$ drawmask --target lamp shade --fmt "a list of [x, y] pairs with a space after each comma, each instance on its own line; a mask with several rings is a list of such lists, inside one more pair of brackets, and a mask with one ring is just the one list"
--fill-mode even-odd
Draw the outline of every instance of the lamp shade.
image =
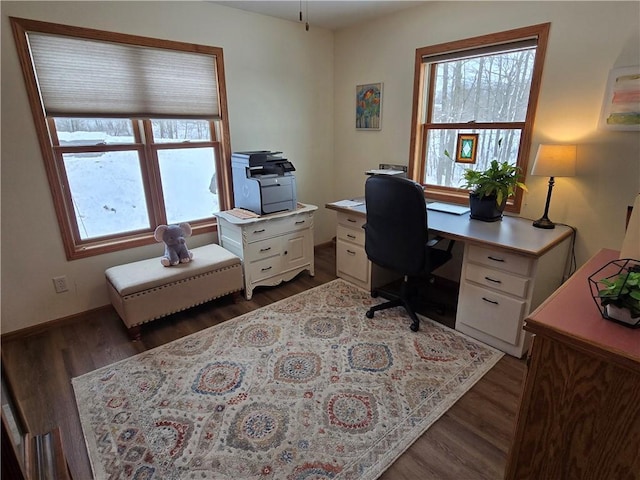
[[531, 172], [532, 175], [540, 176], [557, 177], [575, 176], [576, 152], [576, 145], [556, 145], [540, 144], [538, 149]]

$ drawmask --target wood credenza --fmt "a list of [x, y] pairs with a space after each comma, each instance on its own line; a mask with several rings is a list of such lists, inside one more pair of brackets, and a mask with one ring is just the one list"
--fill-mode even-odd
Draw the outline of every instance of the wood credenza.
[[640, 479], [640, 329], [631, 329], [602, 318], [589, 288], [588, 277], [610, 261], [618, 258], [619, 251], [602, 250], [591, 259], [550, 297], [526, 318], [525, 329], [535, 335], [529, 359], [529, 366], [522, 396], [515, 434], [506, 469], [505, 479], [547, 480], [577, 479], [584, 480], [605, 480]]

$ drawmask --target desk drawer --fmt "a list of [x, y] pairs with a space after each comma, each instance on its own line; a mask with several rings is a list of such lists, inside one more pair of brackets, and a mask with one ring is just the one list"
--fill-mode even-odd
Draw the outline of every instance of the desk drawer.
[[350, 228], [358, 229], [362, 229], [363, 226], [366, 222], [366, 216], [345, 213], [339, 212], [338, 215], [338, 224]]
[[513, 345], [518, 343], [521, 332], [522, 319], [525, 310], [526, 302], [480, 287], [465, 282], [462, 286], [458, 308], [457, 321]]
[[465, 278], [472, 281], [499, 291], [525, 298], [527, 297], [527, 290], [530, 282], [530, 278], [521, 277], [496, 269], [470, 263], [466, 267], [466, 271]]
[[364, 229], [360, 228], [348, 228], [342, 225], [337, 225], [337, 239], [353, 243], [357, 245], [364, 246], [365, 240], [365, 233]]
[[365, 283], [369, 283], [369, 275], [370, 263], [367, 258], [364, 247], [355, 245], [351, 243], [338, 239], [336, 243], [336, 261], [338, 277], [342, 273], [359, 281]]
[[526, 276], [528, 276], [532, 270], [533, 259], [516, 254], [497, 249], [486, 248], [475, 245], [470, 245], [468, 249], [468, 260], [477, 263], [493, 268], [499, 269]]

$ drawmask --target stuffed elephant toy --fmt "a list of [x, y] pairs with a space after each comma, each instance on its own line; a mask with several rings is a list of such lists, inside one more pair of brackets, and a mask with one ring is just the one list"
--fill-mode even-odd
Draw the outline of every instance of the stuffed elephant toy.
[[159, 225], [154, 232], [154, 237], [157, 242], [164, 242], [165, 246], [165, 251], [164, 255], [161, 259], [161, 263], [166, 267], [183, 263], [189, 263], [194, 256], [187, 248], [185, 238], [191, 236], [192, 230], [188, 223], [184, 222], [177, 225]]

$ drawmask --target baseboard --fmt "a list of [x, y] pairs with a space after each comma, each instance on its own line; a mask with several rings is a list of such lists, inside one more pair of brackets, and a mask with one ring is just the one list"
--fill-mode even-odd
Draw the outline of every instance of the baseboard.
[[63, 317], [32, 326], [17, 330], [0, 335], [0, 341], [2, 342], [19, 339], [38, 334], [46, 331], [52, 328], [66, 325], [74, 323], [80, 318], [92, 314], [104, 312], [115, 312], [111, 304], [108, 304], [103, 306]]

